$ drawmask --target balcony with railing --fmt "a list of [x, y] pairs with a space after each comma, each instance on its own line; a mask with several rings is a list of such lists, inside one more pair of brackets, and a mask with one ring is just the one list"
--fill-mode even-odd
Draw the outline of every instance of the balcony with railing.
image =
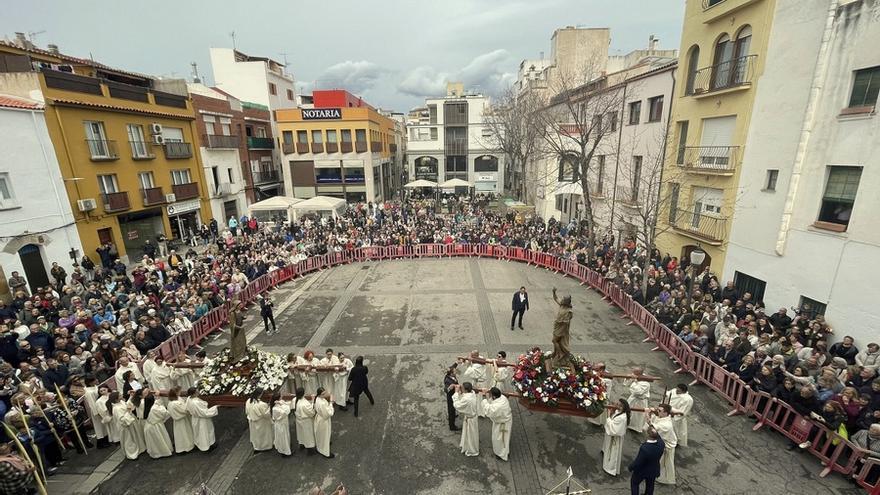
[[349, 153], [353, 151], [353, 149], [352, 142], [348, 141], [344, 141], [340, 143], [340, 149], [342, 153]]
[[173, 192], [177, 201], [196, 198], [199, 197], [199, 189], [197, 183], [186, 183], [184, 184], [175, 184], [172, 186]]
[[382, 151], [383, 147], [382, 142], [378, 141], [371, 141], [370, 144], [370, 148], [372, 152], [377, 153]]
[[87, 143], [92, 161], [111, 161], [118, 160], [119, 156], [116, 141], [101, 139], [87, 139], [86, 142]]
[[326, 152], [329, 153], [335, 153], [339, 151], [338, 143], [334, 142], [327, 142], [326, 145]]
[[641, 205], [638, 189], [634, 190], [629, 186], [622, 186], [618, 185], [616, 189], [615, 200], [620, 203], [628, 207], [639, 208]]
[[310, 153], [309, 152], [310, 150], [308, 142], [297, 142], [296, 145], [296, 152], [300, 154]]
[[141, 189], [142, 200], [145, 207], [165, 203], [165, 197], [163, 191], [161, 187], [155, 187], [151, 188]]
[[262, 184], [275, 182], [279, 182], [281, 179], [281, 175], [278, 169], [268, 169], [266, 170], [256, 170], [252, 171], [253, 180], [254, 184]]
[[235, 135], [212, 135], [210, 134], [205, 136], [204, 142], [207, 148], [214, 149], [237, 149], [240, 143], [239, 136]]
[[294, 143], [290, 143], [286, 142], [282, 144], [282, 152], [286, 154], [291, 154], [295, 152], [295, 148], [296, 148]]
[[137, 140], [139, 141], [129, 141], [131, 151], [133, 160], [150, 160], [155, 159], [155, 154], [152, 153], [151, 142]]
[[688, 210], [679, 208], [675, 210], [675, 220], [672, 227], [678, 232], [693, 238], [705, 241], [710, 244], [717, 245], [721, 244], [725, 238], [726, 234], [726, 226], [727, 218], [720, 216], [708, 215], [692, 210]]
[[190, 158], [193, 156], [192, 151], [192, 147], [190, 143], [182, 142], [166, 142], [164, 145], [164, 151], [167, 159], [181, 159]]
[[247, 139], [247, 145], [249, 149], [274, 149], [274, 139], [266, 137], [259, 137], [249, 136]]
[[369, 151], [368, 150], [368, 145], [366, 141], [355, 141], [355, 152], [360, 153]]
[[750, 87], [755, 76], [757, 61], [757, 55], [748, 55], [697, 70], [693, 77], [693, 86], [688, 88], [688, 94], [698, 97], [721, 91], [744, 89]]
[[678, 153], [677, 164], [690, 172], [718, 175], [733, 175], [737, 165], [737, 159], [739, 150], [739, 146], [686, 146], [678, 149]]
[[445, 143], [445, 155], [467, 155], [468, 151], [468, 141], [465, 139], [456, 139], [454, 140], [447, 140]]
[[105, 212], [116, 212], [128, 210], [131, 208], [128, 192], [114, 192], [112, 193], [106, 193], [102, 194], [103, 207]]
[[314, 154], [323, 153], [324, 151], [324, 144], [320, 142], [314, 142], [314, 140], [311, 144], [311, 152]]

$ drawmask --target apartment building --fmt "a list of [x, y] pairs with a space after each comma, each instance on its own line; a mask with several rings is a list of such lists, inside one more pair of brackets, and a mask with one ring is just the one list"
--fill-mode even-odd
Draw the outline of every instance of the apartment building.
[[349, 202], [386, 200], [393, 191], [394, 161], [399, 152], [400, 128], [396, 121], [383, 114], [361, 99], [344, 90], [317, 90], [312, 93], [313, 103], [311, 108], [278, 110], [274, 112], [280, 133], [284, 161], [288, 166], [283, 169], [285, 189], [298, 198], [308, 198], [318, 195], [342, 198]]
[[724, 269], [731, 223], [741, 185], [741, 165], [756, 94], [766, 65], [766, 56], [776, 2], [772, 0], [688, 0], [686, 4], [679, 63], [676, 75], [677, 84], [672, 108], [670, 146], [677, 152], [668, 154], [664, 172], [664, 176], [677, 176], [679, 180], [665, 184], [667, 194], [674, 199], [659, 217], [661, 235], [657, 242], [660, 251], [687, 260], [691, 251], [699, 247], [706, 252], [704, 264], [719, 273]]
[[198, 133], [201, 137], [200, 152], [210, 197], [212, 217], [222, 224], [231, 216], [238, 218], [246, 212], [248, 204], [281, 194], [283, 182], [279, 167], [275, 164], [272, 152], [276, 145], [271, 132], [271, 122], [269, 110], [261, 105], [241, 101], [217, 88], [210, 88], [200, 83], [190, 83], [188, 87], [196, 112]]
[[880, 119], [876, 113], [880, 86], [880, 51], [876, 50], [880, 34], [880, 3], [865, 1], [804, 0], [796, 3], [778, 2], [773, 13], [773, 23], [760, 87], [754, 90], [755, 106], [740, 167], [740, 183], [723, 272], [724, 280], [734, 280], [739, 290], [752, 292], [753, 299], [765, 301], [771, 312], [781, 307], [809, 305], [810, 314], [824, 314], [833, 327], [838, 341], [844, 335], [854, 335], [860, 348], [875, 340], [880, 317], [876, 309], [874, 281], [880, 278], [880, 231], [876, 213], [880, 208], [880, 142], [878, 138]]
[[0, 163], [0, 298], [8, 302], [12, 295], [7, 284], [8, 278], [14, 270], [26, 278], [32, 294], [37, 287], [45, 287], [52, 280], [49, 274], [52, 262], [57, 262], [70, 273], [83, 252], [70, 203], [46, 123], [44, 104], [33, 100], [8, 96], [0, 94], [0, 147], [4, 158]]
[[37, 49], [22, 36], [15, 42], [0, 42], [0, 93], [33, 99], [44, 104], [46, 122], [84, 252], [93, 258], [100, 243], [113, 242], [122, 256], [140, 257], [144, 242], [162, 233], [170, 238], [185, 238], [208, 218], [210, 208], [205, 199], [208, 195], [199, 154], [193, 151], [198, 139], [194, 112], [184, 84], [156, 80], [148, 76], [117, 69], [92, 61], [62, 54], [54, 46], [49, 50]]
[[473, 183], [476, 193], [502, 193], [504, 182], [504, 156], [493, 144], [491, 128], [485, 124], [484, 114], [489, 109], [490, 101], [488, 97], [478, 93], [464, 91], [462, 83], [448, 83], [446, 96], [426, 99], [425, 109], [410, 111], [407, 124], [407, 151], [409, 180], [426, 179], [437, 183], [456, 178]]

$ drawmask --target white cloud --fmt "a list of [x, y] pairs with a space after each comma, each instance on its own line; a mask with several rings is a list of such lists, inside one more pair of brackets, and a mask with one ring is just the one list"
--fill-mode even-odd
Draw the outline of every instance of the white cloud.
[[503, 49], [498, 49], [477, 56], [462, 68], [452, 73], [440, 72], [430, 66], [421, 66], [407, 73], [399, 84], [397, 89], [401, 93], [412, 96], [423, 97], [444, 95], [446, 90], [446, 83], [452, 81], [462, 81], [466, 89], [475, 89], [490, 95], [495, 95], [515, 81], [516, 73], [504, 71], [510, 67], [516, 67], [516, 63], [508, 51]]
[[378, 80], [389, 71], [376, 64], [365, 60], [355, 61], [348, 60], [333, 65], [325, 69], [318, 78], [316, 82], [316, 88], [338, 88], [345, 89], [355, 94], [359, 94], [373, 87]]

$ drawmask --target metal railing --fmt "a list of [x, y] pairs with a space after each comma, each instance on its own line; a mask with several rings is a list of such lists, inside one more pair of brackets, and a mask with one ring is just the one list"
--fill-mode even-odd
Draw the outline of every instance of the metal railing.
[[737, 156], [739, 148], [738, 146], [688, 146], [679, 148], [677, 163], [690, 171], [712, 173], [730, 173], [734, 171], [736, 167]]
[[629, 186], [622, 186], [618, 185], [616, 189], [615, 200], [625, 205], [636, 207], [640, 206], [640, 201], [638, 188], [634, 190]]
[[255, 170], [252, 172], [254, 184], [259, 184], [273, 182], [277, 182], [281, 180], [280, 176], [280, 172], [276, 169], [277, 170]]
[[89, 149], [92, 161], [105, 161], [116, 160], [119, 158], [117, 145], [115, 141], [103, 139], [85, 139]]
[[129, 141], [130, 146], [132, 154], [132, 158], [135, 160], [141, 160], [152, 159], [156, 157], [151, 151], [151, 143], [146, 141]]
[[198, 183], [186, 183], [184, 184], [175, 184], [172, 186], [173, 192], [177, 201], [196, 198], [199, 197]]
[[282, 143], [282, 149], [283, 153], [288, 154], [294, 153], [295, 151], [295, 144], [293, 143]]
[[676, 212], [673, 228], [681, 232], [713, 242], [720, 242], [724, 240], [726, 235], [726, 226], [727, 218], [720, 216], [712, 216], [700, 213], [696, 211], [678, 208]]
[[235, 135], [212, 135], [210, 134], [205, 136], [206, 137], [205, 142], [208, 148], [217, 149], [222, 149], [226, 148], [233, 149], [237, 149], [240, 143], [239, 136]]
[[165, 197], [163, 191], [161, 187], [155, 187], [151, 188], [141, 189], [143, 205], [146, 206], [150, 206], [163, 203], [165, 202]]
[[751, 85], [755, 72], [757, 55], [748, 55], [697, 70], [694, 76], [694, 83], [689, 95], [698, 95], [731, 88]]
[[192, 147], [190, 143], [182, 142], [166, 142], [164, 145], [164, 150], [166, 158], [171, 159], [176, 159], [189, 158], [193, 156], [192, 151]]
[[102, 195], [103, 207], [106, 212], [114, 212], [127, 210], [131, 208], [129, 199], [128, 192], [115, 192], [111, 193], [103, 193]]
[[274, 139], [266, 137], [257, 137], [249, 136], [247, 139], [247, 144], [248, 148], [255, 149], [274, 149]]
[[445, 154], [450, 155], [466, 155], [468, 151], [468, 141], [465, 139], [458, 139], [456, 140], [447, 140], [445, 143]]

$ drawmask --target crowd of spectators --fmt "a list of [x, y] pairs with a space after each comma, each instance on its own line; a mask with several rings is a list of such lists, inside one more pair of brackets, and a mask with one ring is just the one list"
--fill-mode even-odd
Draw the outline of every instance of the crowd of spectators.
[[[768, 316], [762, 303], [729, 282], [723, 286], [708, 267], [693, 280], [692, 298], [688, 298], [688, 270], [675, 258], [646, 251], [630, 239], [616, 244], [612, 235], [599, 239], [591, 253], [586, 221], [547, 221], [515, 211], [500, 213], [487, 209], [485, 200], [465, 201], [446, 198], [441, 206], [430, 199], [353, 205], [339, 218], [306, 216], [293, 223], [240, 221], [234, 230], [201, 229], [206, 247], [180, 254], [164, 245], [148, 244], [136, 265], [123, 264], [113, 244], [97, 249], [97, 264], [85, 255], [69, 274], [57, 262], [50, 271], [55, 283], [30, 293], [17, 272], [11, 302], [0, 302], [0, 415], [27, 433], [19, 412], [34, 416], [29, 426], [39, 430], [51, 421], [68, 444], [76, 447], [61, 417], [41, 418], [40, 410], [62, 417], [54, 387], [66, 394], [78, 420], [85, 418], [75, 400], [82, 396], [85, 379], [105, 380], [114, 374], [119, 359], [138, 361], [174, 334], [188, 331], [196, 321], [243, 290], [249, 282], [266, 273], [309, 257], [366, 246], [407, 246], [424, 243], [478, 243], [522, 247], [577, 261], [617, 283], [698, 351], [739, 376], [757, 390], [768, 392], [834, 429], [847, 432], [854, 441], [880, 453], [880, 412], [880, 382], [877, 378], [880, 350], [873, 342], [860, 351], [849, 336], [829, 347], [828, 336], [834, 333], [823, 317], [804, 305], [791, 318], [784, 307]], [[60, 456], [47, 455], [58, 462]]]

